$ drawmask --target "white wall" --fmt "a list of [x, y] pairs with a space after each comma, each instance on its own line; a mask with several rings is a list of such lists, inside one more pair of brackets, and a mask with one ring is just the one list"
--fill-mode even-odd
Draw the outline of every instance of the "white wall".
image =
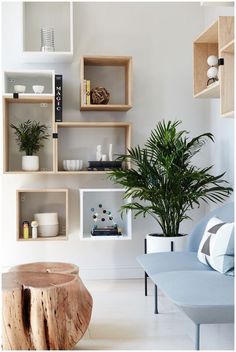
[[[3, 2], [3, 49], [2, 62], [4, 70], [19, 69], [55, 69], [57, 73], [62, 73], [64, 77], [64, 121], [131, 121], [133, 125], [133, 144], [143, 143], [156, 123], [162, 119], [179, 119], [183, 121], [182, 127], [191, 131], [190, 136], [209, 131], [209, 119], [207, 113], [207, 101], [192, 99], [192, 41], [204, 27], [203, 8], [197, 3], [74, 3], [74, 38], [75, 54], [72, 64], [21, 64], [20, 49], [20, 2]], [[135, 257], [143, 252], [143, 238], [146, 233], [157, 231], [158, 228], [151, 218], [133, 220], [133, 239], [129, 241], [116, 241], [82, 242], [79, 238], [79, 205], [78, 188], [115, 187], [105, 176], [88, 176], [3, 175], [3, 266], [40, 260], [72, 261], [80, 266], [82, 277], [139, 277], [143, 274], [136, 261]], [[134, 64], [133, 95], [133, 108], [128, 112], [79, 112], [79, 56], [89, 54], [112, 55], [132, 55]], [[69, 188], [69, 240], [64, 242], [16, 242], [15, 237], [16, 228], [15, 219], [15, 190], [24, 187]], [[186, 233], [190, 231], [193, 225], [204, 213], [204, 207], [193, 212], [194, 223], [190, 221], [182, 225], [182, 231]], [[198, 161], [202, 165], [209, 165], [209, 145]]]

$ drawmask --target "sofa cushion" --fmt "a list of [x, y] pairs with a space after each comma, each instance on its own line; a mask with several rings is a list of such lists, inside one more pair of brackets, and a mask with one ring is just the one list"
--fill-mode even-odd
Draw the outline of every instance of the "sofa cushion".
[[222, 273], [227, 274], [232, 274], [234, 267], [234, 235], [233, 231], [234, 227], [234, 223], [227, 223], [213, 216], [208, 222], [203, 236], [199, 246], [198, 253], [198, 259], [203, 263]]
[[211, 268], [199, 262], [196, 252], [163, 252], [159, 253], [155, 253], [145, 254], [137, 257], [137, 260], [143, 268], [146, 273], [152, 278], [152, 275], [162, 272], [176, 271], [187, 270], [204, 270], [202, 271], [212, 270]]

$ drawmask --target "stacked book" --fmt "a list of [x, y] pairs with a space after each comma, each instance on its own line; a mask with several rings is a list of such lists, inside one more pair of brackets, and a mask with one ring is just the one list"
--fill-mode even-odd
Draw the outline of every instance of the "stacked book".
[[83, 83], [83, 105], [90, 105], [91, 101], [90, 100], [90, 80], [84, 80]]

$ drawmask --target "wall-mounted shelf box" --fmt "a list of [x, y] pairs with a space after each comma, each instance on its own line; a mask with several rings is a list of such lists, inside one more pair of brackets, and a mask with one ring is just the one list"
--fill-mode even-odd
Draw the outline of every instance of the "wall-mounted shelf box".
[[[14, 85], [25, 85], [26, 87], [25, 93], [20, 93], [20, 96], [25, 96], [23, 95], [32, 96], [38, 95], [43, 96], [55, 95], [55, 70], [40, 70], [36, 71], [30, 70], [26, 70], [24, 71], [5, 71], [3, 80], [4, 82], [3, 87], [4, 85], [4, 95], [12, 96], [14, 92]], [[32, 87], [34, 85], [40, 85], [44, 86], [44, 90], [42, 94], [35, 94]]]
[[[128, 240], [132, 239], [132, 225], [131, 212], [129, 209], [127, 213], [122, 214], [124, 215], [121, 219], [120, 208], [126, 201], [127, 203], [131, 200], [123, 200], [124, 193], [124, 189], [80, 189], [80, 238], [83, 240], [89, 240], [93, 241], [100, 240]], [[112, 225], [113, 221], [116, 223], [121, 230], [122, 236], [92, 236], [91, 231], [95, 223], [99, 226], [108, 226]], [[98, 213], [99, 220], [96, 222], [94, 222], [93, 215], [96, 213]], [[106, 214], [110, 211], [113, 219], [111, 222]], [[105, 222], [100, 221], [101, 217], [105, 217]], [[99, 207], [100, 204], [103, 207]]]
[[[42, 63], [47, 62], [59, 63], [66, 62], [71, 62], [73, 58], [73, 2], [22, 2], [22, 55], [23, 61], [29, 63], [38, 62]], [[41, 28], [46, 28], [54, 28], [55, 52], [41, 52], [41, 39], [40, 34]]]
[[[59, 240], [64, 240], [68, 239], [68, 189], [22, 189], [16, 191], [17, 217], [16, 221], [17, 235], [17, 240], [24, 242], [32, 241]], [[39, 237], [36, 239], [32, 239], [31, 228], [29, 239], [24, 239], [22, 233], [22, 225], [23, 221], [28, 221], [31, 225], [31, 221], [34, 220], [34, 214], [37, 213], [48, 213], [46, 212], [58, 213], [59, 227], [59, 235], [54, 237]]]
[[[220, 110], [221, 116], [232, 116], [234, 113], [234, 16], [222, 16], [209, 27], [195, 40], [193, 45], [194, 49], [194, 98], [220, 98]], [[207, 71], [209, 67], [207, 63], [207, 59], [211, 54], [224, 59], [224, 64], [219, 66], [219, 81], [218, 81], [207, 86]]]
[[29, 96], [25, 95], [23, 96], [19, 95], [17, 99], [10, 97], [3, 97], [3, 118], [4, 126], [3, 130], [4, 144], [4, 173], [22, 173], [26, 174], [30, 173], [39, 174], [46, 174], [54, 172], [54, 147], [55, 143], [52, 137], [45, 141], [44, 142], [44, 147], [40, 150], [38, 154], [40, 162], [40, 172], [28, 172], [26, 171], [22, 172], [21, 163], [21, 158], [24, 154], [20, 152], [18, 147], [13, 129], [8, 125], [11, 123], [16, 124], [27, 121], [28, 119], [37, 121], [48, 126], [48, 134], [52, 133], [53, 129], [54, 105], [54, 96]]
[[[132, 102], [131, 98], [132, 92], [132, 57], [128, 56], [82, 56], [80, 62], [80, 71], [81, 93], [81, 103], [80, 110], [85, 111], [127, 111], [132, 108]], [[91, 89], [100, 86], [105, 87], [110, 94], [110, 98], [109, 103], [105, 105], [101, 104], [93, 104], [85, 105], [83, 102], [83, 80], [90, 80], [91, 84]]]
[[[125, 154], [131, 145], [131, 124], [124, 122], [64, 122], [56, 124], [56, 132], [58, 133], [58, 137], [56, 140], [56, 172], [63, 174], [97, 174], [106, 173], [106, 171], [87, 171], [88, 163], [89, 160], [96, 160], [96, 147], [99, 143], [102, 147], [102, 152], [108, 154], [108, 147], [110, 143], [113, 145], [113, 154]], [[68, 159], [71, 160], [83, 159], [83, 170], [79, 171], [63, 171], [63, 161]]]

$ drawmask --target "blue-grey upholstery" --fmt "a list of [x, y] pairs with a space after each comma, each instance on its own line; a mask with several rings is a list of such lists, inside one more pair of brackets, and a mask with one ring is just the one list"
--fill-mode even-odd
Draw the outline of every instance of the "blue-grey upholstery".
[[177, 305], [181, 308], [196, 325], [195, 349], [199, 349], [200, 333], [200, 324], [215, 323], [232, 323], [234, 320], [234, 278], [217, 272], [208, 266], [201, 263], [197, 257], [197, 251], [207, 223], [210, 218], [214, 216], [218, 217], [224, 221], [230, 222], [234, 221], [234, 203], [229, 203], [216, 209], [208, 214], [198, 223], [189, 237], [187, 249], [185, 252], [168, 252], [144, 254], [138, 257], [137, 260], [154, 283], [156, 288], [155, 293], [157, 303], [157, 286]]

